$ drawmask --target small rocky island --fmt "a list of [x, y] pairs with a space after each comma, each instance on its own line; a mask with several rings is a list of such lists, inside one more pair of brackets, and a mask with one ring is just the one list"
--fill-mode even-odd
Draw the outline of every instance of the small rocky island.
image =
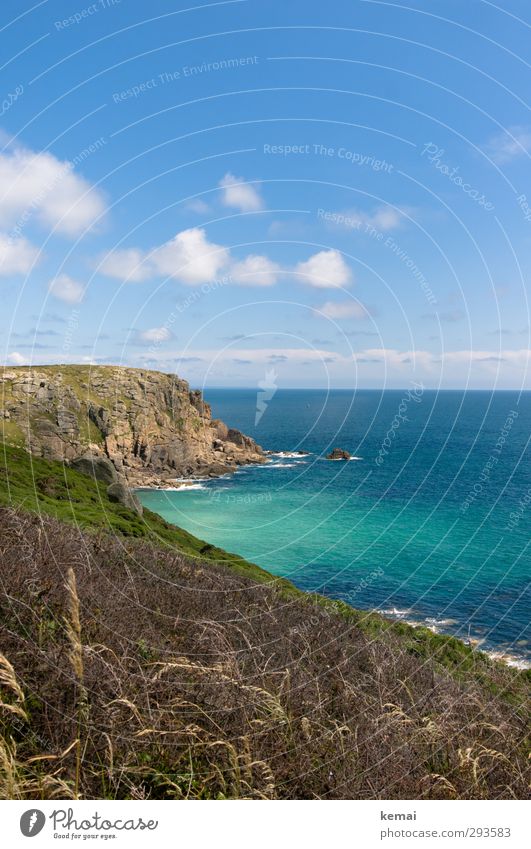
[[351, 454], [346, 450], [335, 447], [330, 453], [326, 455], [326, 459], [335, 461], [339, 460], [346, 461], [351, 459]]

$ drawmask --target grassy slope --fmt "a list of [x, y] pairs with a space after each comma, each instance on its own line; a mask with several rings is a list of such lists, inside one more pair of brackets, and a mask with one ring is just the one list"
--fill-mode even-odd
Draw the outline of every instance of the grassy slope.
[[[456, 638], [435, 634], [428, 629], [388, 620], [377, 614], [356, 610], [344, 603], [300, 591], [289, 581], [275, 576], [235, 554], [227, 552], [197, 538], [183, 529], [169, 523], [156, 514], [146, 509], [141, 517], [107, 498], [105, 486], [60, 463], [30, 456], [24, 449], [1, 443], [0, 448], [0, 506], [15, 506], [74, 524], [86, 531], [105, 531], [164, 545], [194, 559], [226, 565], [233, 571], [261, 583], [271, 583], [287, 598], [299, 598], [302, 603], [317, 604], [332, 612], [353, 621], [369, 635], [376, 636], [383, 631], [389, 631], [398, 636], [411, 652], [421, 657], [437, 656], [438, 661], [459, 676], [471, 673], [488, 686], [493, 686], [489, 679], [489, 668], [499, 665]], [[511, 685], [505, 692], [506, 698], [518, 700], [531, 676], [530, 670], [511, 674]]]
[[[0, 671], [0, 795], [28, 797], [82, 795], [88, 797], [232, 797], [376, 797], [383, 786], [391, 799], [417, 796], [474, 798], [522, 795], [526, 707], [530, 675], [503, 666], [458, 641], [303, 592], [237, 556], [216, 549], [146, 510], [142, 518], [107, 500], [104, 486], [60, 464], [30, 457], [23, 449], [0, 445], [0, 505], [17, 510], [0, 512], [0, 554], [10, 579], [0, 605], [5, 630], [2, 647], [28, 693], [25, 701]], [[81, 766], [81, 786], [77, 787], [72, 750], [60, 762], [61, 785], [47, 785], [52, 769], [22, 765], [5, 770], [1, 763], [16, 762], [13, 739], [25, 758], [39, 756], [43, 747], [58, 753], [69, 748], [78, 721], [86, 724], [88, 758]], [[74, 563], [80, 597], [85, 681], [74, 686], [70, 669], [72, 630], [64, 632], [64, 621], [72, 616], [72, 597], [63, 591], [68, 567]], [[169, 690], [154, 669], [181, 670]], [[106, 758], [102, 730], [106, 733], [116, 771], [98, 764]], [[131, 583], [133, 603], [116, 598], [116, 589]], [[11, 727], [11, 707], [19, 707], [25, 717]], [[339, 786], [328, 787], [329, 762], [336, 763], [332, 771]], [[44, 516], [43, 535], [33, 517]], [[175, 693], [181, 691], [181, 708], [176, 709]], [[134, 728], [128, 738], [124, 722]], [[183, 715], [190, 724], [178, 724]]]
[[[170, 524], [151, 511], [145, 509], [142, 518], [119, 504], [110, 502], [106, 494], [106, 485], [93, 480], [58, 462], [32, 457], [25, 449], [1, 443], [0, 448], [0, 505], [21, 507], [25, 510], [47, 515], [74, 524], [87, 531], [104, 531], [170, 545], [188, 556], [225, 563], [241, 573], [253, 576], [255, 580], [270, 581], [272, 575], [236, 555], [231, 554], [202, 541], [182, 529]], [[284, 581], [286, 590], [293, 586]]]

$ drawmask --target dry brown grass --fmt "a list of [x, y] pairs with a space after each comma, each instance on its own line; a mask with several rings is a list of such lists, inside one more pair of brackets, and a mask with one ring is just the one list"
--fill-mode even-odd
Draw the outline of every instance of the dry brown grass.
[[107, 536], [83, 535], [72, 527], [5, 509], [0, 510], [0, 556], [2, 561], [0, 691], [0, 794], [5, 798], [79, 797], [84, 798], [519, 798], [527, 796], [525, 737], [527, 719], [521, 674], [478, 657], [477, 669], [447, 671], [434, 657], [422, 656], [393, 630], [372, 636], [360, 626], [308, 599], [286, 598], [274, 583], [257, 585], [222, 566], [196, 564], [169, 550]]

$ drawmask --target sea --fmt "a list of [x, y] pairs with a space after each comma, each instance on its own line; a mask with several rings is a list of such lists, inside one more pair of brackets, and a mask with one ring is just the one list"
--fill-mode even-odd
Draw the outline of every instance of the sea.
[[[402, 390], [365, 390], [211, 389], [203, 391], [214, 416], [252, 436], [269, 452], [266, 464], [243, 467], [235, 473], [215, 480], [177, 481], [171, 490], [145, 490], [138, 492], [145, 506], [204, 540], [238, 554], [305, 589], [440, 632], [455, 635], [518, 667], [531, 665], [530, 621], [531, 525], [531, 394], [508, 391], [429, 391], [414, 385]], [[335, 447], [347, 450], [352, 459], [332, 461], [325, 457]]]

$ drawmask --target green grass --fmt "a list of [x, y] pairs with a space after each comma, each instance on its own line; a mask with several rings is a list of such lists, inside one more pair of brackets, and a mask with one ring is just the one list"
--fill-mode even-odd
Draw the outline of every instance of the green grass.
[[0, 436], [4, 439], [9, 441], [9, 443], [16, 445], [24, 445], [24, 435], [20, 426], [14, 422], [7, 420], [2, 420], [0, 423]]
[[183, 529], [168, 523], [156, 514], [145, 509], [141, 517], [119, 504], [109, 501], [106, 492], [106, 486], [56, 461], [51, 461], [32, 456], [23, 448], [0, 443], [0, 505], [19, 507], [34, 513], [45, 514], [76, 525], [87, 531], [106, 531], [170, 546], [189, 556], [230, 566], [235, 572], [251, 577], [260, 582], [275, 582], [287, 593], [299, 593], [294, 586], [285, 580], [273, 577], [270, 573], [234, 554], [228, 553], [197, 538]]
[[88, 418], [85, 414], [80, 414], [78, 417], [78, 424], [80, 432], [80, 436], [83, 443], [94, 443], [103, 446], [104, 442], [104, 438], [102, 433], [92, 420]]
[[[388, 620], [375, 613], [357, 610], [344, 603], [298, 590], [290, 581], [275, 576], [241, 557], [211, 545], [145, 509], [142, 517], [118, 504], [108, 501], [105, 486], [61, 463], [31, 456], [22, 448], [0, 443], [0, 506], [15, 506], [34, 513], [45, 514], [93, 532], [109, 532], [170, 547], [202, 563], [216, 563], [224, 565], [236, 573], [251, 578], [258, 583], [270, 583], [286, 601], [296, 598], [308, 605], [308, 617], [313, 606], [324, 608], [332, 615], [338, 615], [349, 620], [373, 639], [384, 632], [396, 636], [410, 653], [420, 658], [432, 658], [458, 677], [472, 676], [482, 685], [492, 689], [489, 673], [495, 663], [485, 653], [475, 650], [458, 639], [433, 633], [428, 628], [414, 628], [407, 624]], [[508, 670], [507, 683], [504, 696], [516, 704], [526, 697], [526, 687], [531, 680], [531, 671]]]

